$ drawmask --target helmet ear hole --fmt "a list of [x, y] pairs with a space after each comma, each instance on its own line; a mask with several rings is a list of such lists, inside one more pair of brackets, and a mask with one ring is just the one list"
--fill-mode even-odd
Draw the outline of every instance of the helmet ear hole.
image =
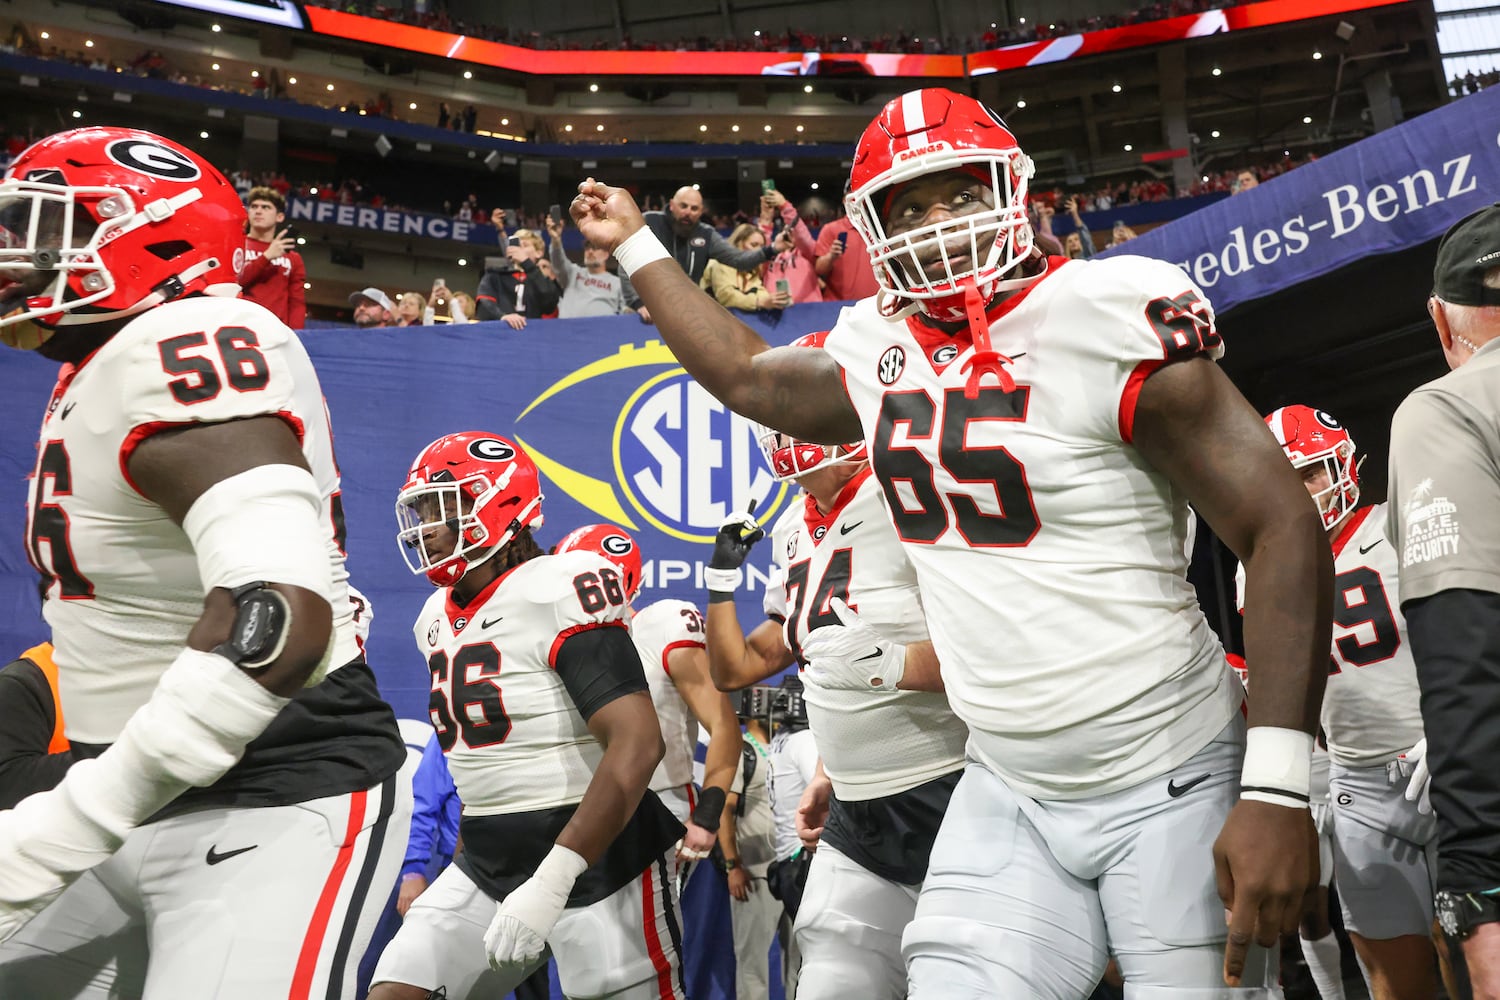
[[145, 248], [148, 252], [164, 261], [169, 261], [193, 249], [193, 244], [183, 240], [171, 240], [148, 244]]

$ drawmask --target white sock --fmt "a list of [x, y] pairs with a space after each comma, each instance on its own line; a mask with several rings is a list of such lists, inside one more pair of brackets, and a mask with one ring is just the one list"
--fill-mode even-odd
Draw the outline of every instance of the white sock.
[[1310, 973], [1322, 1000], [1345, 1000], [1341, 968], [1341, 950], [1335, 934], [1331, 930], [1325, 937], [1315, 940], [1299, 937], [1302, 948]]

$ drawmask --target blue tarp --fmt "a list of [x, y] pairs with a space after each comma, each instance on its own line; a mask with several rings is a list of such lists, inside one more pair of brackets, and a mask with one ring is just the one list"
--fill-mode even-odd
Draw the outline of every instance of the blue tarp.
[[1193, 277], [1220, 311], [1336, 270], [1363, 257], [1396, 251], [1434, 239], [1460, 218], [1496, 200], [1500, 187], [1500, 87], [1462, 99], [1275, 178], [1241, 195], [1220, 201], [1106, 253], [1138, 254], [1176, 263]]

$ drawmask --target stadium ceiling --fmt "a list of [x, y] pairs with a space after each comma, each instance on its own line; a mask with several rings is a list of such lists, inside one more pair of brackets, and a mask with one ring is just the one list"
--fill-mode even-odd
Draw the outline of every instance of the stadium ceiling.
[[[1401, 120], [1437, 106], [1446, 99], [1429, 3], [1409, 2], [1333, 16], [943, 82], [972, 90], [1002, 114], [1038, 162], [1040, 183], [1070, 185], [1090, 180], [1170, 174], [1170, 163], [1153, 158], [1181, 148], [1168, 140], [1163, 107], [1180, 105], [1187, 120], [1186, 154], [1196, 171], [1225, 170], [1247, 161], [1346, 144], [1372, 132], [1385, 120]], [[850, 145], [883, 102], [922, 81], [873, 77], [531, 77], [495, 68], [225, 19], [215, 32], [211, 16], [149, 4], [110, 8], [64, 1], [26, 23], [31, 32], [48, 31], [51, 45], [82, 54], [86, 40], [105, 58], [126, 65], [145, 49], [158, 49], [173, 69], [207, 84], [249, 91], [253, 73], [275, 73], [290, 97], [310, 104], [360, 106], [386, 95], [397, 118], [433, 123], [440, 101], [455, 111], [473, 103], [481, 131], [540, 142], [621, 144], [620, 159], [629, 159], [631, 143], [744, 143], [748, 158], [762, 142]], [[778, 5], [725, 2], [731, 16], [773, 11]], [[159, 113], [201, 116], [202, 109], [165, 107]], [[289, 122], [282, 134], [293, 139], [314, 139]], [[378, 130], [378, 123], [351, 116], [351, 127]], [[848, 10], [849, 5], [828, 1], [808, 8]], [[0, 93], [15, 88], [14, 80], [0, 80]]]

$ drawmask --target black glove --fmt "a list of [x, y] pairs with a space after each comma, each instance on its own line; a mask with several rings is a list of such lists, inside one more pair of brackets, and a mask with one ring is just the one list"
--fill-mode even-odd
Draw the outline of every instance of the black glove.
[[765, 536], [765, 531], [753, 517], [754, 505], [753, 501], [748, 511], [730, 514], [721, 525], [715, 539], [714, 550], [704, 577], [712, 598], [716, 596], [731, 597], [742, 581], [741, 568], [754, 544]]

